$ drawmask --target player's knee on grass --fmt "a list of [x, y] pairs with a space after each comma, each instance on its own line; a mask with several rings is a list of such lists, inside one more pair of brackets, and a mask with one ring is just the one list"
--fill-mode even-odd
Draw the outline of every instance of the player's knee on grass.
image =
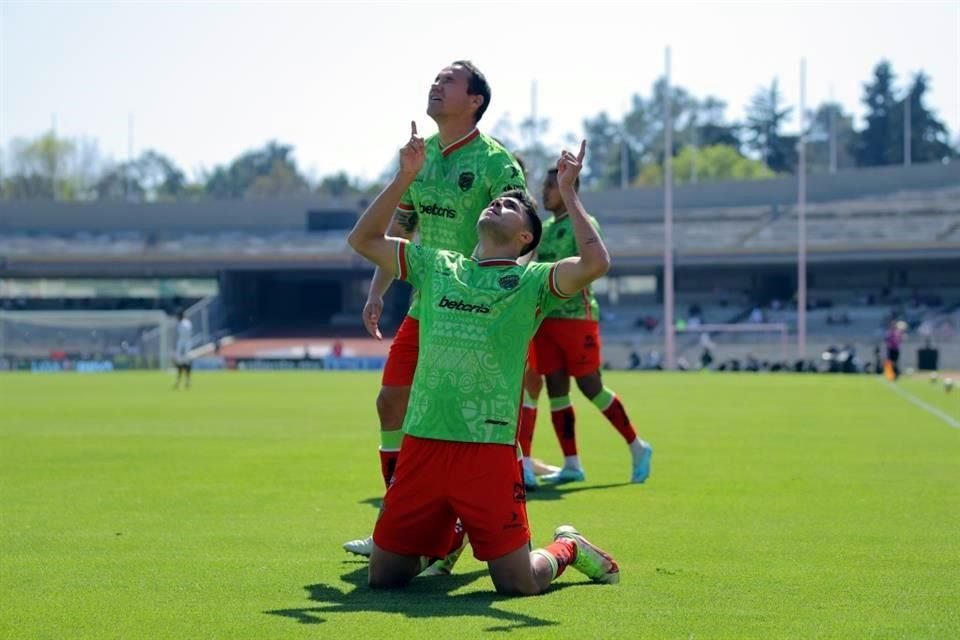
[[603, 391], [603, 383], [599, 371], [597, 372], [576, 378], [576, 382], [579, 389], [587, 398], [592, 399]]
[[549, 584], [549, 579], [544, 585], [537, 580], [531, 558], [528, 544], [502, 557], [487, 563], [489, 572], [497, 592], [504, 595], [519, 596], [527, 596], [541, 594]]
[[374, 545], [368, 567], [368, 585], [374, 589], [392, 589], [404, 587], [411, 582], [421, 569], [421, 558], [414, 556], [404, 556], [388, 552]]
[[380, 422], [381, 428], [386, 430], [395, 429], [401, 429], [410, 395], [410, 386], [382, 386], [376, 400], [376, 405]]

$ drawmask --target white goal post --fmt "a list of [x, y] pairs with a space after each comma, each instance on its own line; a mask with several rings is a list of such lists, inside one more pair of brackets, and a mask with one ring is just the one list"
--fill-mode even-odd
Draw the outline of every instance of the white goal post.
[[57, 310], [53, 311], [0, 311], [0, 357], [8, 362], [62, 360], [98, 360], [115, 362], [129, 368], [155, 368], [169, 366], [175, 321], [161, 311], [115, 310]]

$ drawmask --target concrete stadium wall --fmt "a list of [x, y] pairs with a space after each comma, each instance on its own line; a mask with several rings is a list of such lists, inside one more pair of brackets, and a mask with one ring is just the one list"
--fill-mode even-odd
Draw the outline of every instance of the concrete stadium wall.
[[314, 210], [345, 210], [359, 211], [358, 203], [353, 201], [312, 198], [276, 198], [257, 200], [209, 200], [186, 202], [136, 203], [109, 202], [75, 203], [40, 201], [0, 201], [0, 233], [21, 232], [45, 232], [52, 233], [137, 231], [144, 232], [212, 232], [232, 230], [253, 232], [278, 231], [304, 231], [307, 227], [307, 212]]
[[[163, 232], [262, 231], [305, 230], [307, 211], [320, 209], [359, 210], [366, 204], [358, 199], [327, 199], [318, 198], [283, 198], [256, 200], [212, 200], [137, 204], [123, 203], [65, 203], [42, 201], [0, 201], [0, 233], [23, 232], [73, 233], [78, 231], [101, 232], [122, 231]], [[950, 164], [928, 164], [909, 167], [885, 167], [844, 171], [833, 175], [819, 174], [808, 178], [808, 202], [817, 202], [889, 195], [903, 190], [931, 190], [960, 185], [960, 161]], [[789, 206], [796, 202], [797, 189], [795, 176], [761, 181], [710, 183], [677, 187], [674, 192], [674, 205], [677, 210], [716, 207]], [[662, 216], [663, 188], [646, 188], [583, 193], [587, 208], [602, 219], [633, 217], [657, 218]]]

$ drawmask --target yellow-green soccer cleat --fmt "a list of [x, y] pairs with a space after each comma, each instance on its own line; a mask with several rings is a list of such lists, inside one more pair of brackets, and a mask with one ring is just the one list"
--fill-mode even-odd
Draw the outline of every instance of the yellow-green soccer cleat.
[[574, 543], [577, 553], [572, 566], [595, 582], [607, 584], [614, 584], [619, 583], [620, 579], [619, 567], [611, 556], [598, 547], [591, 543], [572, 526], [565, 525], [557, 528], [554, 534], [554, 540], [566, 539]]
[[420, 577], [451, 575], [454, 566], [458, 560], [467, 544], [467, 538], [464, 533], [460, 546], [443, 558], [436, 560], [419, 574]]

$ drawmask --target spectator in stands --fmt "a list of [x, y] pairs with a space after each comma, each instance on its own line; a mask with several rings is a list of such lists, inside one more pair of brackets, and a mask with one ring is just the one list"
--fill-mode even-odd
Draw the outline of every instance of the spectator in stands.
[[661, 360], [659, 352], [654, 350], [650, 354], [648, 358], [646, 368], [652, 370], [662, 370], [662, 365]]
[[648, 333], [651, 333], [655, 330], [659, 323], [659, 320], [653, 316], [648, 315], [641, 318], [638, 318], [636, 322], [636, 326], [645, 328]]
[[751, 312], [749, 318], [749, 322], [755, 324], [760, 324], [764, 322], [764, 315], [762, 311], [759, 306], [755, 306]]
[[712, 352], [715, 346], [708, 333], [701, 333], [699, 341], [702, 348], [700, 359], [701, 369], [709, 369], [714, 361], [714, 357]]
[[704, 348], [701, 354], [700, 359], [701, 369], [710, 369], [711, 366], [714, 360], [711, 350], [707, 348]]
[[900, 349], [907, 326], [905, 322], [901, 321], [891, 321], [890, 326], [885, 336], [885, 340], [887, 351], [887, 358], [893, 369], [894, 379], [898, 378], [900, 374], [899, 365]]

